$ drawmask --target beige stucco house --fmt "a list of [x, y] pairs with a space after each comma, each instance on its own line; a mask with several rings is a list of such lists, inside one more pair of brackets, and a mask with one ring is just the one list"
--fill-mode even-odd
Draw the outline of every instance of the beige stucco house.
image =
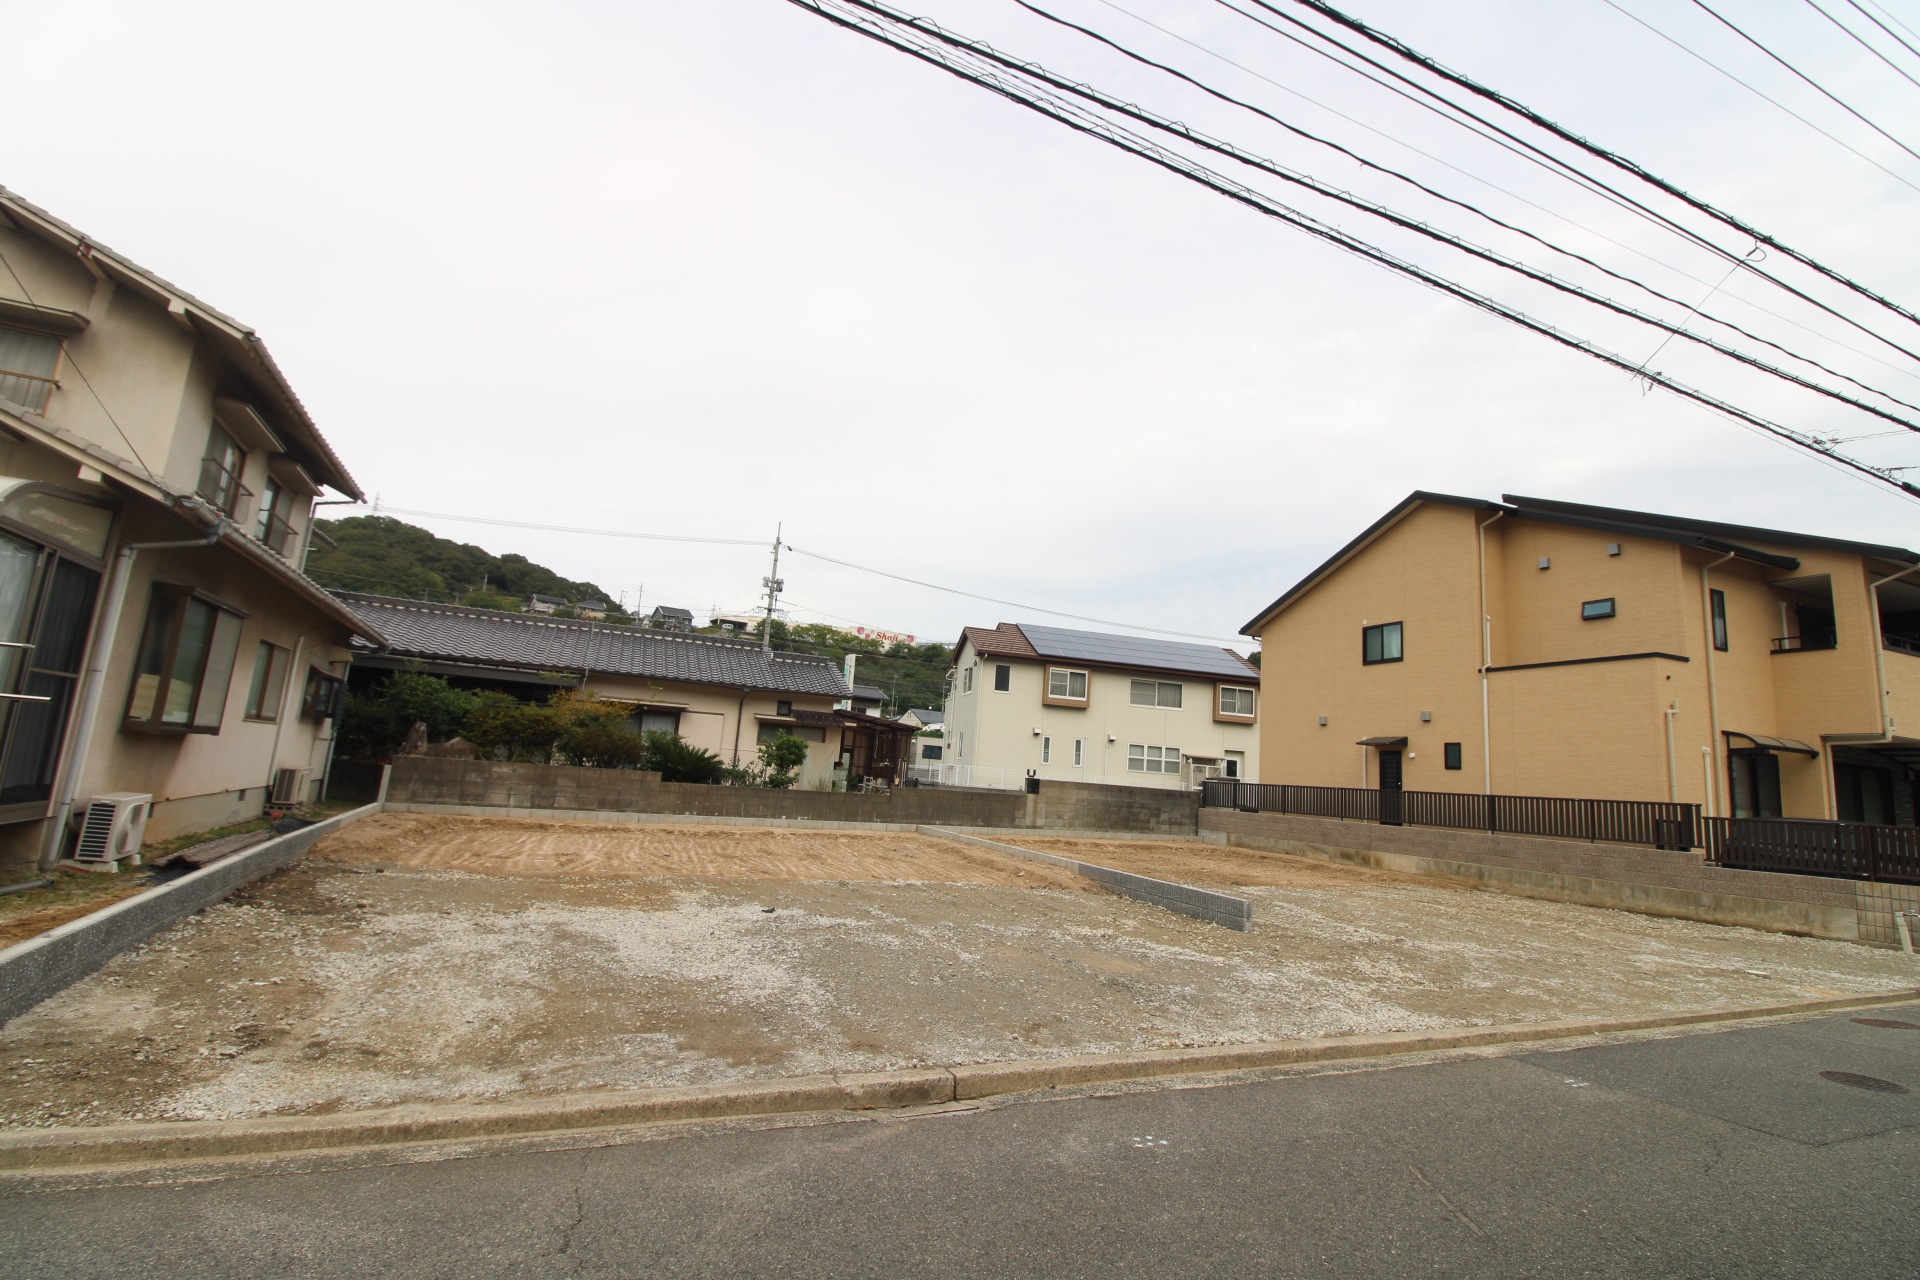
[[334, 594], [383, 639], [357, 644], [356, 680], [382, 670], [415, 669], [537, 701], [556, 689], [572, 689], [628, 706], [635, 730], [670, 732], [734, 765], [752, 765], [760, 743], [785, 732], [809, 742], [808, 756], [796, 785], [809, 790], [868, 779], [897, 780], [913, 729], [854, 709], [835, 710], [835, 704], [852, 696], [837, 663], [826, 657], [764, 650], [758, 640], [520, 614], [340, 591]]
[[[943, 722], [944, 738], [933, 744], [939, 752], [938, 781], [948, 785], [1021, 788], [1028, 777], [1178, 789], [1197, 787], [1208, 777], [1259, 780], [1260, 669], [1227, 648], [1004, 622], [995, 628], [966, 628], [955, 649]], [[915, 763], [929, 780], [936, 761], [925, 757]]]
[[273, 786], [290, 800], [311, 799], [324, 781], [335, 697], [359, 622], [300, 572], [315, 499], [327, 487], [358, 498], [360, 492], [253, 331], [14, 195], [0, 190], [0, 564], [0, 691], [0, 862], [17, 871], [70, 851], [70, 809], [105, 793], [150, 794], [149, 838], [208, 828], [259, 814]]
[[1920, 764], [1920, 555], [1905, 548], [1510, 495], [1499, 502], [1416, 491], [1262, 611], [1243, 630], [1260, 637], [1268, 670], [1287, 674], [1268, 688], [1262, 733], [1265, 780], [1272, 783], [1701, 803], [1711, 816], [1780, 816], [1913, 824], [1914, 767]]

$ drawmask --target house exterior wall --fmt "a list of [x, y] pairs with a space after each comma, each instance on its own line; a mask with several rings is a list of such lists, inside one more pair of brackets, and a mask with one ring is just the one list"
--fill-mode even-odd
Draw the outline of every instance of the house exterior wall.
[[[1886, 688], [1890, 724], [1920, 730], [1920, 656], [1880, 647], [1869, 565], [1858, 552], [1744, 541], [1741, 545], [1799, 560], [1794, 571], [1723, 557], [1704, 549], [1439, 503], [1421, 503], [1261, 626], [1266, 702], [1262, 733], [1265, 780], [1303, 785], [1378, 786], [1378, 750], [1355, 745], [1361, 738], [1405, 736], [1403, 785], [1409, 789], [1702, 803], [1709, 813], [1730, 813], [1726, 731], [1797, 740], [1821, 749], [1820, 759], [1780, 753], [1782, 807], [1787, 816], [1832, 817], [1836, 813], [1825, 737], [1881, 733], [1878, 687]], [[1821, 575], [1830, 579], [1837, 648], [1775, 652], [1774, 638], [1799, 634], [1794, 603], [1828, 604], [1773, 584]], [[1364, 665], [1360, 630], [1369, 624], [1404, 622], [1404, 661]], [[1725, 592], [1728, 648], [1711, 646], [1707, 589]], [[1483, 730], [1480, 541], [1484, 536], [1487, 665]], [[1584, 601], [1614, 599], [1616, 616], [1583, 621]], [[1444, 769], [1444, 743], [1461, 743], [1462, 769]]]
[[[1242, 752], [1244, 781], [1258, 781], [1260, 748], [1257, 724], [1223, 723], [1215, 719], [1218, 685], [1234, 682], [1196, 676], [1103, 668], [1086, 664], [978, 654], [971, 640], [963, 640], [955, 659], [956, 676], [946, 703], [942, 763], [997, 773], [970, 775], [981, 785], [1015, 786], [1029, 769], [1044, 779], [1181, 790], [1195, 785], [1186, 773], [1152, 774], [1128, 769], [1129, 744], [1178, 748], [1184, 756], [1224, 758], [1227, 752]], [[1058, 666], [1089, 672], [1089, 695], [1086, 707], [1047, 705], [1048, 668]], [[1180, 709], [1131, 706], [1130, 683], [1138, 677], [1180, 683], [1184, 688]], [[1009, 691], [993, 689], [995, 665], [1011, 666]], [[1082, 764], [1072, 764], [1075, 739], [1082, 741]], [[971, 692], [965, 692], [964, 670], [974, 672]], [[1043, 762], [1043, 744], [1051, 738], [1051, 761]], [[1244, 687], [1259, 687], [1251, 678]]]
[[[592, 673], [585, 687], [591, 694], [680, 711], [681, 737], [692, 745], [718, 754], [729, 766], [751, 766], [757, 758], [760, 717], [779, 720], [779, 703], [788, 702], [794, 710], [830, 712], [835, 700], [824, 696], [753, 692], [731, 689], [644, 677]], [[803, 790], [823, 789], [833, 781], [833, 767], [841, 751], [841, 729], [830, 727], [824, 730], [825, 742], [809, 742], [808, 756], [795, 785]]]
[[[62, 774], [78, 769], [76, 813], [101, 792], [136, 791], [155, 796], [147, 834], [156, 839], [256, 816], [279, 767], [305, 769], [307, 796], [317, 795], [330, 748], [331, 724], [300, 717], [306, 670], [316, 666], [343, 675], [352, 632], [343, 612], [295, 573], [304, 536], [289, 541], [283, 562], [229, 532], [220, 546], [141, 552], [133, 563], [118, 629], [112, 637], [87, 759], [73, 761], [78, 715], [69, 714], [56, 754]], [[318, 479], [339, 478], [316, 435], [268, 374], [267, 359], [233, 323], [102, 252], [84, 261], [52, 223], [9, 197], [0, 200], [0, 247], [18, 277], [0, 275], [0, 299], [80, 314], [89, 323], [64, 337], [57, 383], [41, 412], [0, 400], [0, 475], [36, 480], [117, 504], [101, 571], [101, 591], [119, 547], [130, 542], [183, 540], [207, 533], [193, 503], [219, 394], [254, 404], [289, 450], [271, 461], [266, 448], [250, 448], [242, 483], [259, 495], [269, 466], [299, 463]], [[245, 614], [217, 733], [162, 734], [129, 731], [124, 721], [133, 668], [155, 580], [196, 588]], [[250, 719], [244, 714], [259, 643], [263, 638], [287, 650], [289, 670], [278, 720]], [[45, 839], [50, 801], [27, 818], [11, 807], [0, 821], [0, 871], [31, 868]], [[294, 491], [290, 522], [301, 531], [310, 525], [312, 491]], [[233, 512], [235, 528], [251, 533], [257, 510], [246, 501]], [[96, 590], [88, 649], [100, 644], [101, 592]], [[0, 324], [31, 331], [45, 326], [7, 313]], [[12, 713], [0, 708], [0, 741]], [[215, 347], [225, 340], [233, 360]]]

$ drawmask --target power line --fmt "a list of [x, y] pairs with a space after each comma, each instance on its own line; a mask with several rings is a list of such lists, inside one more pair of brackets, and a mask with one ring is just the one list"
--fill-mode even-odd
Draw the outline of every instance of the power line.
[[[1914, 497], [1920, 497], [1920, 487], [1839, 453], [1820, 438], [1799, 432], [1655, 372], [1648, 372], [1621, 356], [1385, 251], [1163, 147], [1108, 120], [1062, 102], [1023, 78], [1009, 82], [997, 70], [979, 71], [956, 53], [899, 38], [900, 30], [969, 54], [989, 48], [981, 42], [958, 40], [933, 24], [864, 0], [788, 0], [829, 21], [931, 65], [1165, 169], [1357, 256], [1484, 310], [1666, 390], [1806, 448], [1838, 464], [1891, 485]], [[850, 17], [828, 6], [861, 11]]]
[[1920, 153], [1905, 144], [1780, 56], [1709, 6], [1702, 0], [1691, 0], [1695, 5], [1724, 25], [1798, 78], [1914, 158], [1920, 160]]
[[[1489, 101], [1590, 154], [1634, 176], [1729, 227], [1781, 253], [1908, 320], [1920, 323], [1918, 315], [1710, 204], [1699, 199], [1621, 155], [1581, 137], [1513, 99], [1448, 68], [1395, 39], [1318, 0], [1292, 1], [1352, 31], [1436, 76]], [[1917, 360], [1920, 356], [1748, 263], [1748, 270]], [[1740, 261], [1736, 256], [1657, 213], [1659, 220], [1730, 261]], [[1265, 0], [1249, 1], [1279, 16], [1287, 17]], [[1297, 20], [1287, 18], [1331, 43], [1332, 38]]]
[[1862, 36], [1819, 5], [1816, 0], [1806, 0], [1807, 4], [1902, 77], [1920, 88], [1920, 81], [1906, 71], [1867, 41]]
[[[1170, 630], [1080, 615], [999, 599], [915, 579], [804, 550], [785, 543], [787, 550], [797, 554], [918, 586], [1018, 609], [1104, 625], [1200, 640], [1223, 641], [1222, 637]], [[808, 0], [790, 0], [805, 7], [812, 7]]]
[[[1920, 49], [1909, 43], [1856, 0], [1847, 0], [1847, 2], [1908, 51], [1920, 57]], [[1897, 25], [1920, 40], [1920, 33], [1916, 33], [1902, 22], [1889, 11], [1877, 5]]]
[[532, 530], [594, 535], [646, 540], [657, 540], [692, 543], [748, 546], [763, 548], [769, 544], [765, 541], [657, 534], [572, 527], [397, 508], [382, 505], [375, 514], [396, 514]]
[[[1516, 273], [1538, 283], [1667, 332], [1662, 348], [1675, 337], [1682, 337], [1757, 369], [1920, 432], [1920, 426], [1701, 336], [1497, 253], [1281, 166], [1084, 86], [1061, 80], [1031, 62], [1011, 62], [989, 48], [970, 43], [969, 51], [1114, 111], [1275, 176]], [[1216, 98], [1252, 112], [1300, 136], [1325, 145], [1371, 168], [1406, 182], [1424, 192], [1463, 209], [1686, 310], [1686, 319], [1701, 313], [1706, 300], [1691, 305], [1514, 226], [1466, 202], [1442, 194], [1397, 171], [1375, 164], [1344, 147], [1301, 129], [1259, 107], [1222, 92], [1174, 68], [1145, 57], [1092, 30], [1053, 15], [1024, 0], [1014, 3], [1049, 21], [1083, 34], [1135, 61], [1172, 75]], [[1914, 405], [1707, 313], [1704, 318], [1873, 393], [1920, 412]], [[1708, 293], [1708, 300], [1727, 282], [1724, 276]], [[1745, 264], [1736, 261], [1727, 276]]]
[[[1217, 51], [1153, 21], [1111, 0], [1096, 0], [1101, 4], [1200, 52], [1397, 146], [1442, 166], [1480, 185], [1536, 210], [1571, 227], [1695, 283], [1712, 286], [1713, 282], [1595, 229], [1352, 116]], [[1561, 177], [1567, 176], [1538, 159], [1498, 138], [1459, 121], [1401, 89], [1341, 61], [1325, 51], [1237, 8], [1233, 10], [1243, 16], [1307, 50], [1359, 75], [1416, 105], [1462, 127], [1528, 162]], [[1751, 300], [1737, 295], [1728, 295], [1730, 300], [1787, 324], [1906, 377], [1920, 376], [1870, 353]], [[1589, 190], [1637, 217], [1646, 217], [1628, 203], [1615, 199], [1599, 189], [1575, 182], [1583, 190]], [[1794, 357], [1861, 386], [1866, 385], [1803, 356]], [[1730, 322], [1709, 316], [1711, 320], [1760, 341], [1767, 341]], [[1533, 234], [1518, 228], [1524, 236]], [[1783, 351], [1777, 344], [1767, 343]]]
[[1919, 192], [1920, 186], [1879, 162], [1697, 51], [1611, 0], [1600, 0], [1606, 5], [1742, 87], [1897, 181]]

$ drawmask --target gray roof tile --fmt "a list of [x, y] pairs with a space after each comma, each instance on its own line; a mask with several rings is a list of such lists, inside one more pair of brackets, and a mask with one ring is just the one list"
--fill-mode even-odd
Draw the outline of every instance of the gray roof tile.
[[841, 698], [851, 696], [837, 664], [829, 659], [789, 653], [764, 653], [758, 641], [677, 633], [336, 591], [331, 593], [389, 640], [382, 652], [405, 657], [476, 663], [538, 671], [588, 671]]

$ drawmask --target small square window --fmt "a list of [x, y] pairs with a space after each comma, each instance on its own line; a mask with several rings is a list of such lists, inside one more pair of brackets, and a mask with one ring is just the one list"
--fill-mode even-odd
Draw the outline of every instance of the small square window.
[[1614, 598], [1584, 601], [1581, 607], [1581, 616], [1583, 620], [1591, 620], [1616, 617], [1616, 603]]
[[1363, 663], [1368, 665], [1403, 661], [1403, 622], [1363, 627]]
[[1451, 742], [1443, 744], [1444, 762], [1444, 768], [1448, 770], [1462, 770], [1463, 744], [1456, 742]]

